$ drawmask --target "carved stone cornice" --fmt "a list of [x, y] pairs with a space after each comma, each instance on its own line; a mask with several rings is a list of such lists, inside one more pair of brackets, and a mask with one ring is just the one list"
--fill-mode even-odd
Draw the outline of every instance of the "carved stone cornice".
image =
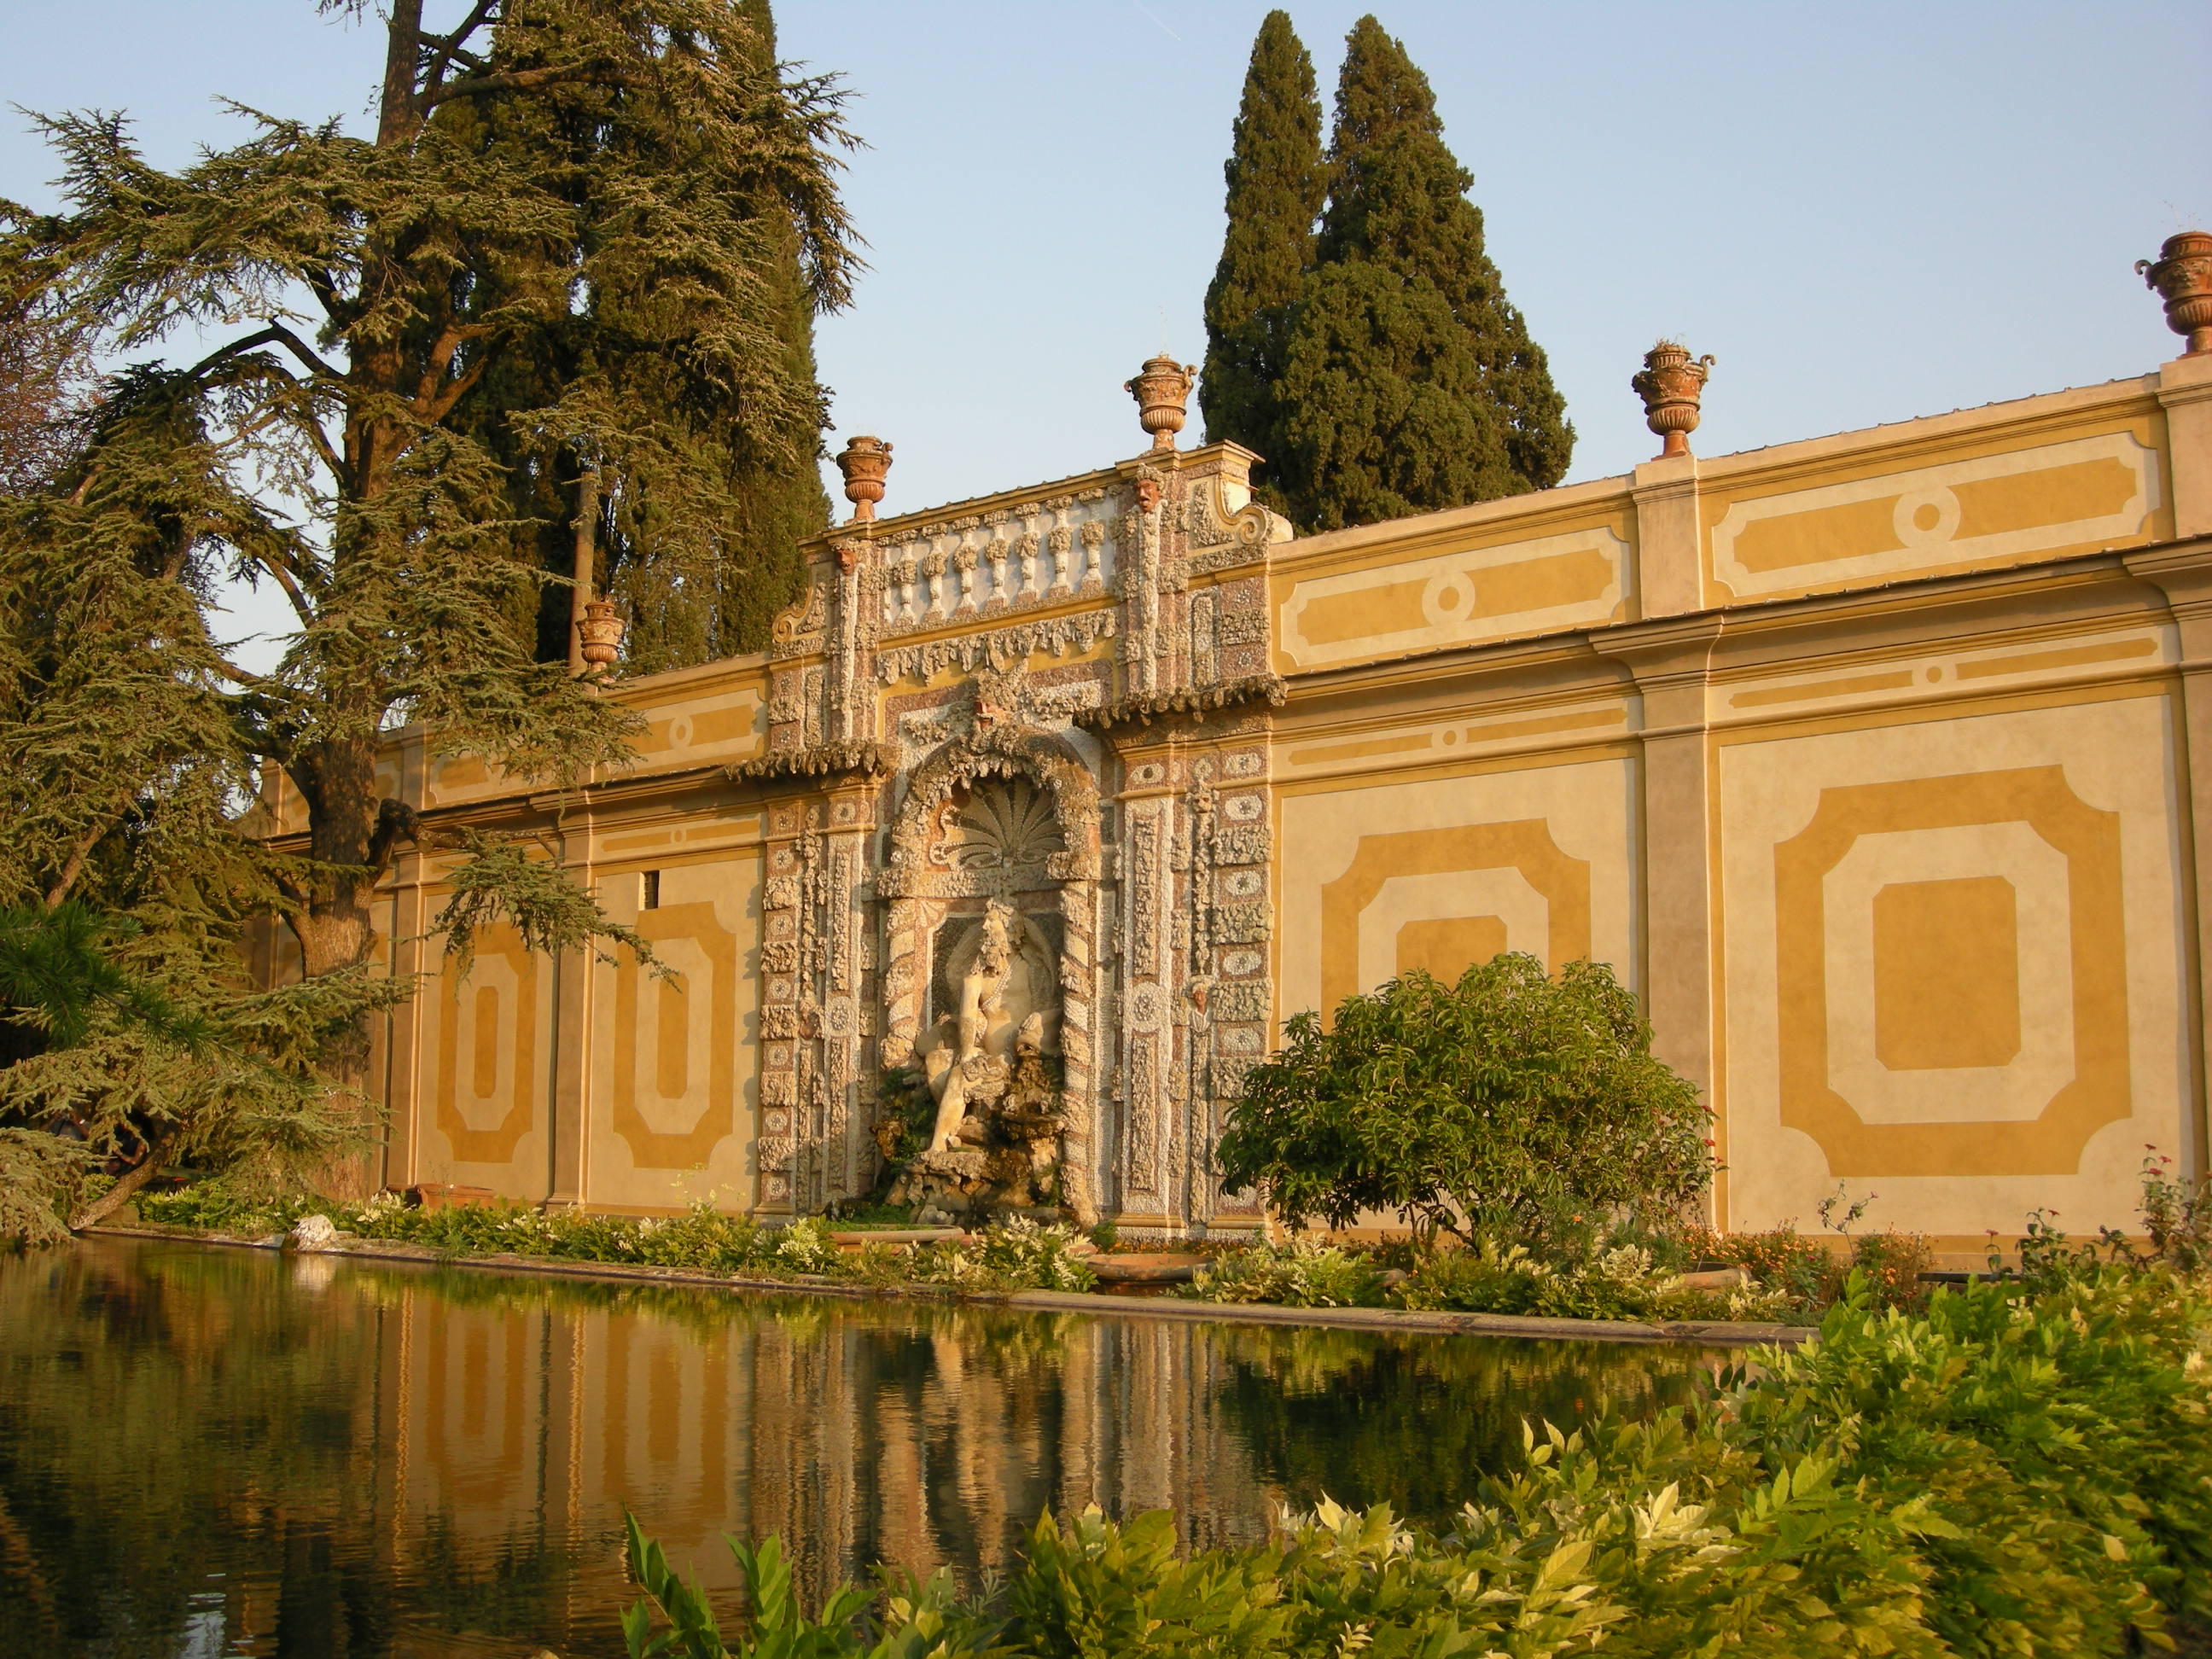
[[896, 766], [896, 752], [885, 744], [866, 740], [842, 740], [801, 748], [772, 751], [727, 767], [725, 774], [734, 782], [757, 782], [799, 778], [822, 778], [852, 774], [876, 780], [889, 776]]
[[1104, 736], [1147, 727], [1157, 722], [1201, 720], [1212, 714], [1259, 702], [1279, 708], [1287, 699], [1287, 685], [1281, 677], [1268, 672], [1210, 686], [1175, 690], [1131, 694], [1094, 708], [1079, 709], [1072, 715], [1075, 724]]

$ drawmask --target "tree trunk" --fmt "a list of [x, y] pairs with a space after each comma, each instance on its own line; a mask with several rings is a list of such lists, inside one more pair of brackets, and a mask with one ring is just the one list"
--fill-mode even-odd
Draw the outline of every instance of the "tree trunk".
[[80, 1232], [103, 1221], [128, 1201], [165, 1167], [167, 1148], [174, 1131], [149, 1141], [139, 1164], [124, 1173], [109, 1189], [72, 1217], [68, 1224], [71, 1231]]
[[[371, 908], [381, 869], [372, 863], [380, 795], [376, 781], [373, 741], [332, 738], [315, 745], [311, 759], [295, 769], [308, 810], [311, 856], [325, 866], [342, 866], [316, 879], [307, 907], [290, 921], [307, 978], [351, 969], [371, 961], [376, 941]], [[362, 1148], [334, 1157], [316, 1186], [329, 1197], [351, 1201], [365, 1200], [381, 1188], [384, 1180], [381, 1108], [367, 1096], [373, 1036], [366, 1017], [336, 1042], [322, 1072], [332, 1087], [358, 1100]]]
[[586, 468], [579, 482], [577, 514], [574, 528], [568, 662], [571, 672], [581, 673], [585, 667], [581, 628], [588, 603], [593, 598], [596, 576], [596, 534], [599, 515], [599, 475], [596, 468]]

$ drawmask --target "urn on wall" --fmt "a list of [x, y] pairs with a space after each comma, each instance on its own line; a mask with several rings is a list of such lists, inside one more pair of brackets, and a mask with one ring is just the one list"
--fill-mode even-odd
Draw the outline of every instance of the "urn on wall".
[[1661, 340], [1645, 355], [1644, 369], [1632, 378], [1631, 385], [1645, 404], [1648, 428], [1663, 440], [1660, 459], [1688, 455], [1688, 434], [1700, 423], [1702, 392], [1715, 359], [1710, 355], [1693, 360], [1686, 348], [1675, 342]]
[[885, 495], [885, 477], [891, 461], [892, 445], [871, 434], [853, 437], [835, 459], [845, 480], [844, 495], [854, 506], [853, 522], [870, 522], [875, 517], [875, 506]]
[[2158, 261], [2139, 260], [2135, 269], [2145, 277], [2147, 286], [2162, 296], [2167, 325], [2186, 339], [2186, 355], [2212, 354], [2212, 233], [2187, 230], [2166, 240]]
[[597, 598], [586, 604], [585, 613], [576, 624], [581, 642], [581, 654], [588, 674], [602, 673], [617, 662], [626, 625], [611, 601]]
[[1186, 423], [1188, 398], [1196, 376], [1195, 366], [1179, 365], [1172, 357], [1163, 355], [1146, 361], [1138, 376], [1124, 384], [1139, 404], [1141, 427], [1151, 435], [1152, 452], [1170, 451], [1175, 447], [1176, 435]]

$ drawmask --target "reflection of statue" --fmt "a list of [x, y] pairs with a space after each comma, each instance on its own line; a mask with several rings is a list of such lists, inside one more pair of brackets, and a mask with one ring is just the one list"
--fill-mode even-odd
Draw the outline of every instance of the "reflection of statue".
[[980, 1123], [963, 1136], [963, 1125], [971, 1110], [996, 1108], [1005, 1101], [1024, 1046], [1035, 1056], [1056, 1047], [1057, 1010], [1051, 963], [1025, 921], [1010, 904], [993, 899], [978, 923], [951, 952], [945, 966], [956, 1006], [939, 1020], [920, 1054], [937, 1107], [929, 1152], [946, 1151], [963, 1139], [980, 1139]]

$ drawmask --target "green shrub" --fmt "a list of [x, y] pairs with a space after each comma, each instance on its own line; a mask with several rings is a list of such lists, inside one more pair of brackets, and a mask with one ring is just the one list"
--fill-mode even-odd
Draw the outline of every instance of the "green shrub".
[[1261, 1189], [1275, 1212], [1295, 1227], [1314, 1216], [1340, 1228], [1370, 1210], [1398, 1212], [1418, 1229], [1541, 1242], [1601, 1234], [1617, 1222], [1654, 1223], [1674, 1218], [1711, 1183], [1710, 1116], [1692, 1086], [1650, 1054], [1650, 1030], [1635, 998], [1603, 964], [1578, 961], [1551, 980], [1535, 957], [1510, 952], [1468, 969], [1455, 987], [1416, 971], [1340, 1004], [1328, 1030], [1310, 1012], [1290, 1021], [1287, 1048], [1251, 1072], [1218, 1147], [1224, 1190]]
[[1861, 1276], [1874, 1306], [1911, 1309], [1924, 1305], [1930, 1288], [1918, 1278], [1933, 1264], [1932, 1246], [1923, 1235], [1887, 1231], [1828, 1240], [1784, 1227], [1760, 1232], [1723, 1234], [1699, 1227], [1685, 1235], [1688, 1253], [1701, 1261], [1741, 1267], [1749, 1273], [1761, 1292], [1779, 1299], [1788, 1315], [1813, 1318], [1841, 1298], [1854, 1272]]
[[274, 1200], [241, 1196], [212, 1182], [141, 1201], [141, 1212], [167, 1224], [264, 1235], [288, 1231], [304, 1214], [321, 1212], [353, 1236], [424, 1246], [452, 1255], [513, 1255], [562, 1260], [643, 1265], [763, 1278], [823, 1277], [876, 1289], [918, 1283], [981, 1294], [1038, 1289], [1082, 1291], [1096, 1288], [1097, 1278], [1073, 1251], [1082, 1236], [1065, 1224], [1042, 1225], [1022, 1218], [992, 1225], [966, 1241], [945, 1241], [922, 1249], [878, 1242], [848, 1252], [832, 1242], [830, 1224], [821, 1217], [805, 1217], [781, 1228], [763, 1227], [748, 1217], [725, 1214], [703, 1200], [674, 1217], [626, 1217], [538, 1208], [512, 1200], [433, 1210], [409, 1206], [388, 1193], [353, 1206], [307, 1197]]
[[946, 1241], [929, 1246], [915, 1254], [914, 1276], [918, 1281], [962, 1292], [981, 1293], [1036, 1289], [1085, 1292], [1097, 1287], [1097, 1276], [1072, 1249], [1083, 1236], [1064, 1224], [1041, 1225], [1021, 1217], [992, 1224], [968, 1243]]
[[1404, 1307], [1419, 1310], [1467, 1311], [1523, 1316], [1537, 1314], [1542, 1295], [1555, 1273], [1521, 1245], [1500, 1247], [1495, 1240], [1484, 1237], [1473, 1249], [1437, 1251], [1420, 1261], [1395, 1294]]
[[1297, 1235], [1282, 1244], [1262, 1243], [1216, 1255], [1200, 1269], [1183, 1293], [1191, 1299], [1230, 1304], [1267, 1303], [1311, 1308], [1380, 1305], [1384, 1281], [1371, 1262], [1363, 1255]]
[[167, 1193], [142, 1193], [134, 1201], [140, 1218], [149, 1224], [258, 1237], [289, 1231], [302, 1217], [325, 1207], [323, 1201], [304, 1194], [276, 1195], [218, 1179], [198, 1181]]
[[1011, 1288], [1087, 1291], [1097, 1287], [1097, 1276], [1071, 1249], [1083, 1239], [1079, 1232], [1060, 1223], [1043, 1226], [1021, 1217], [985, 1228], [976, 1246], [982, 1266]]
[[2201, 1176], [2193, 1182], [2172, 1175], [2172, 1158], [2152, 1150], [2142, 1166], [2143, 1201], [2142, 1206], [2146, 1231], [2154, 1254], [2178, 1270], [2188, 1273], [2212, 1273], [2212, 1175]]
[[[2159, 1266], [2094, 1261], [2046, 1259], [2039, 1284], [1988, 1282], [1934, 1292], [1923, 1314], [1876, 1308], [1863, 1275], [1804, 1347], [1763, 1350], [1703, 1384], [1698, 1403], [1642, 1419], [1608, 1415], [1574, 1435], [1531, 1425], [1519, 1469], [1478, 1483], [1455, 1527], [1440, 1535], [1401, 1527], [1386, 1508], [1352, 1514], [1325, 1502], [1255, 1546], [1178, 1552], [1170, 1516], [1110, 1522], [1095, 1510], [1041, 1522], [1002, 1591], [959, 1601], [945, 1578], [840, 1592], [812, 1619], [798, 1608], [780, 1547], [735, 1547], [757, 1619], [732, 1646], [632, 1524], [630, 1565], [647, 1595], [623, 1620], [631, 1654], [898, 1658], [994, 1653], [1012, 1659], [1185, 1655], [1560, 1656], [1796, 1658], [1810, 1654], [2076, 1659], [2169, 1646], [2168, 1621], [2212, 1613], [2212, 1304], [2206, 1285]], [[675, 1628], [655, 1635], [654, 1607]]]
[[1611, 1321], [1690, 1321], [1747, 1320], [1775, 1323], [1799, 1313], [1789, 1297], [1753, 1288], [1726, 1292], [1686, 1290], [1675, 1285], [1674, 1275], [1659, 1267], [1650, 1248], [1636, 1243], [1594, 1249], [1563, 1262], [1539, 1261], [1522, 1245], [1503, 1246], [1485, 1238], [1474, 1249], [1436, 1252], [1421, 1260], [1392, 1297], [1406, 1308]]

